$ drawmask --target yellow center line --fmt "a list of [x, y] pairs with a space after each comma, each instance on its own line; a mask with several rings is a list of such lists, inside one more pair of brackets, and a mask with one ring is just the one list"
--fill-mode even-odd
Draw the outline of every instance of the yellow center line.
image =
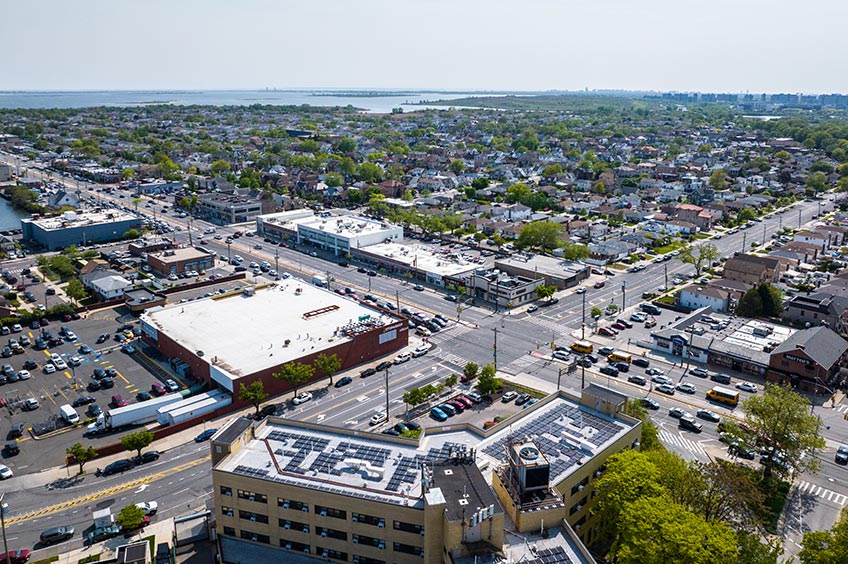
[[47, 515], [55, 513], [77, 506], [89, 503], [94, 500], [111, 495], [165, 478], [210, 460], [211, 456], [207, 455], [166, 470], [146, 476], [106, 489], [27, 513], [23, 515], [7, 518], [5, 521], [7, 525], [27, 521]]

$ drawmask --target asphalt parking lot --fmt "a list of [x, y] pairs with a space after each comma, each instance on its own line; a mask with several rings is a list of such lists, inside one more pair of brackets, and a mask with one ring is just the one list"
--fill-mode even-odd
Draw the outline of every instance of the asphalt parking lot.
[[[44, 426], [55, 425], [59, 417], [59, 407], [83, 396], [91, 395], [102, 410], [109, 410], [112, 394], [119, 394], [130, 404], [136, 402], [136, 394], [141, 391], [149, 391], [153, 383], [159, 381], [131, 355], [121, 352], [121, 344], [114, 339], [118, 328], [129, 323], [137, 329], [135, 318], [121, 314], [123, 307], [93, 312], [83, 318], [66, 322], [54, 321], [39, 329], [24, 328], [22, 332], [3, 337], [20, 339], [24, 334], [34, 342], [45, 330], [56, 337], [63, 326], [75, 334], [76, 340], [63, 339], [62, 344], [42, 351], [26, 345], [24, 353], [1, 359], [0, 364], [9, 364], [17, 374], [22, 370], [27, 360], [34, 361], [38, 366], [29, 370], [30, 378], [0, 385], [0, 398], [4, 400], [3, 421], [0, 431], [7, 440], [12, 424], [24, 424], [27, 429], [39, 430]], [[115, 435], [83, 439], [84, 426], [64, 433], [37, 439], [33, 432], [27, 432], [19, 439], [20, 455], [10, 456], [2, 450], [3, 462], [15, 471], [33, 472], [45, 467], [59, 465], [65, 461], [65, 449], [74, 442], [81, 441], [85, 444], [106, 440], [113, 442]], [[111, 389], [92, 391], [88, 386], [95, 368], [115, 370], [114, 385]], [[47, 373], [43, 370], [51, 354], [58, 354], [68, 365], [68, 369]], [[41, 404], [37, 409], [25, 411], [21, 403], [28, 398], [35, 398]], [[88, 406], [75, 408], [82, 421], [86, 418]], [[108, 341], [97, 344], [98, 335], [109, 333]], [[93, 350], [87, 354], [80, 353], [80, 347], [85, 344]], [[79, 366], [72, 366], [70, 360], [75, 356], [79, 361]]]

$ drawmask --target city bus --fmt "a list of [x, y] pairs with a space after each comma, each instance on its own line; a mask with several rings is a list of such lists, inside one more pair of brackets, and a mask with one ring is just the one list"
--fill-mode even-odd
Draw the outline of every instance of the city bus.
[[632, 360], [632, 356], [628, 353], [621, 351], [614, 351], [607, 357], [610, 362], [621, 362], [625, 363], [630, 364]]
[[570, 346], [571, 349], [579, 353], [588, 354], [593, 353], [593, 346], [591, 342], [585, 341], [574, 341]]
[[706, 392], [706, 398], [713, 401], [735, 407], [738, 405], [740, 393], [737, 391], [726, 388], [716, 386]]

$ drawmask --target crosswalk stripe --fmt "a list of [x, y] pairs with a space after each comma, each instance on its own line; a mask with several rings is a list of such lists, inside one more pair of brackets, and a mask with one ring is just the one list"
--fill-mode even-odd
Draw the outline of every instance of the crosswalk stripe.
[[690, 452], [696, 455], [706, 457], [706, 453], [701, 445], [695, 442], [673, 434], [661, 429], [659, 434], [661, 440], [672, 445]]
[[833, 491], [806, 481], [801, 481], [798, 486], [798, 491], [803, 494], [810, 495], [824, 499], [826, 499], [841, 506], [844, 506], [848, 500], [848, 496]]

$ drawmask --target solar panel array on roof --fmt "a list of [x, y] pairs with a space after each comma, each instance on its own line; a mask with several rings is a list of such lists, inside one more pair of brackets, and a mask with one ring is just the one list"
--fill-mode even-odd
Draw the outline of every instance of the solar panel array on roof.
[[557, 546], [557, 547], [541, 549], [536, 554], [536, 558], [526, 561], [530, 564], [571, 564], [573, 561], [563, 547]]
[[233, 471], [233, 473], [259, 478], [266, 477], [269, 473], [267, 469], [260, 469], [248, 466], [242, 465], [238, 465]]

